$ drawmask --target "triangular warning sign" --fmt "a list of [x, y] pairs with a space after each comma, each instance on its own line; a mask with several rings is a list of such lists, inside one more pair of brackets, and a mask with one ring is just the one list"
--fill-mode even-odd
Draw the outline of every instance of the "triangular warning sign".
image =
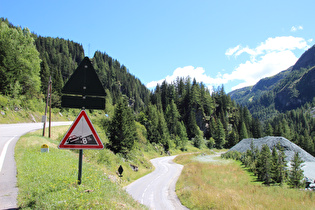
[[73, 73], [62, 89], [62, 93], [67, 94], [81, 95], [98, 96], [106, 96], [106, 94], [103, 86], [89, 58], [85, 57], [81, 62], [78, 67]]
[[81, 111], [74, 122], [71, 126], [66, 134], [63, 138], [58, 147], [60, 149], [102, 149], [105, 147], [104, 146], [92, 124], [85, 111], [86, 110], [81, 110]]

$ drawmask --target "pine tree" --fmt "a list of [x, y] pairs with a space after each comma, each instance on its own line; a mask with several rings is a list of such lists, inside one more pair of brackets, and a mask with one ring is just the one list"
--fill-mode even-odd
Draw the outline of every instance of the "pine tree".
[[241, 139], [239, 140], [246, 139], [249, 137], [248, 134], [246, 126], [244, 122], [242, 122], [240, 130], [240, 135], [239, 133], [240, 138]]
[[216, 133], [214, 140], [215, 138], [215, 142], [216, 148], [221, 149], [222, 149], [225, 143], [226, 143], [225, 136], [225, 131], [222, 124], [220, 120], [218, 118], [217, 122]]
[[282, 185], [283, 184], [287, 176], [287, 165], [286, 156], [284, 152], [284, 148], [281, 146], [279, 142], [278, 141], [277, 148], [279, 150], [278, 155], [278, 171], [277, 169], [278, 174], [276, 182], [281, 184], [279, 185]]
[[109, 130], [110, 135], [109, 138], [109, 148], [115, 153], [120, 153], [126, 155], [128, 154], [133, 147], [134, 144], [137, 139], [136, 128], [132, 113], [129, 107], [127, 106], [127, 102], [122, 99], [121, 99], [117, 105], [115, 109], [115, 111]]
[[181, 120], [181, 122], [177, 121], [176, 124], [176, 135], [175, 139], [176, 137], [175, 143], [177, 148], [182, 149], [180, 150], [185, 151], [186, 149], [186, 145], [188, 141], [188, 139], [186, 129], [184, 124]]
[[263, 181], [264, 184], [268, 185], [271, 183], [272, 179], [272, 172], [271, 170], [272, 166], [271, 153], [269, 148], [265, 143], [262, 147], [258, 160], [257, 164], [258, 178], [259, 180]]
[[47, 92], [47, 88], [48, 88], [50, 72], [49, 67], [46, 61], [46, 59], [43, 59], [40, 65], [41, 69], [40, 71], [41, 83], [41, 92], [45, 94], [46, 96]]
[[273, 147], [272, 152], [272, 169], [271, 167], [272, 181], [274, 182], [278, 182], [278, 177], [280, 176], [279, 173], [279, 157], [276, 147]]
[[270, 123], [268, 123], [266, 127], [266, 133], [265, 131], [266, 135], [267, 136], [273, 136], [273, 129]]
[[161, 143], [163, 145], [165, 152], [168, 152], [170, 148], [170, 138], [169, 133], [166, 122], [164, 116], [163, 111], [159, 112], [158, 113], [158, 124], [157, 128], [158, 132], [160, 135], [159, 143]]
[[254, 118], [252, 121], [252, 133], [254, 138], [258, 138], [262, 137], [262, 130], [260, 122], [257, 118]]
[[177, 123], [180, 117], [180, 115], [175, 104], [173, 100], [171, 100], [170, 105], [169, 103], [166, 109], [165, 114], [165, 115], [167, 123], [168, 128], [170, 133], [170, 135], [175, 135], [177, 126]]
[[238, 143], [238, 138], [237, 134], [233, 128], [232, 131], [229, 133], [228, 138], [228, 142], [227, 144], [228, 148], [232, 147]]
[[302, 163], [304, 162], [301, 158], [298, 152], [295, 152], [293, 159], [291, 161], [291, 168], [289, 173], [289, 177], [288, 184], [293, 188], [297, 188], [302, 187], [303, 183], [301, 181], [303, 178], [304, 177], [302, 167]]
[[195, 137], [199, 134], [198, 130], [199, 130], [198, 126], [196, 122], [196, 118], [195, 114], [196, 115], [194, 111], [192, 110], [191, 110], [187, 113], [189, 114], [187, 124], [186, 130], [187, 128], [187, 134], [190, 140], [191, 139]]
[[204, 139], [203, 141], [203, 136], [201, 131], [199, 131], [199, 132], [195, 137], [193, 140], [193, 143], [195, 147], [200, 149], [202, 147], [203, 143]]

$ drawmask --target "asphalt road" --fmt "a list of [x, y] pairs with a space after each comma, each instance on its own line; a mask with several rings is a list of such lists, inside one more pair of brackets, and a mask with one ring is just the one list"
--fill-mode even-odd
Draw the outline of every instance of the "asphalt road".
[[182, 165], [177, 164], [172, 161], [176, 156], [169, 156], [153, 159], [151, 161], [155, 168], [155, 171], [137, 180], [126, 187], [126, 191], [131, 194], [134, 199], [147, 206], [151, 209], [160, 210], [169, 210], [174, 209], [178, 210], [187, 208], [182, 205], [179, 200], [175, 192], [175, 185], [183, 167]]
[[[17, 199], [18, 189], [16, 185], [17, 180], [16, 179], [16, 166], [14, 158], [14, 151], [15, 145], [19, 138], [23, 135], [31, 131], [41, 129], [43, 128], [43, 123], [22, 123], [18, 124], [0, 124], [0, 209], [13, 209], [17, 208]], [[51, 126], [69, 125], [73, 122], [53, 122]]]

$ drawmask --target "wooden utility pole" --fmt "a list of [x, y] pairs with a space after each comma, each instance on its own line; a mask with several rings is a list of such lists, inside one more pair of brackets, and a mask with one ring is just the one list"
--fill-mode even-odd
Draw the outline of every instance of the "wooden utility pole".
[[49, 93], [50, 97], [49, 104], [49, 138], [51, 138], [51, 100], [52, 96], [51, 98], [52, 92], [52, 83], [50, 78], [50, 86]]
[[[50, 95], [51, 93], [50, 92], [52, 80], [51, 82], [51, 77], [50, 75], [49, 80], [47, 91], [47, 97], [45, 111], [45, 115], [44, 115], [42, 120], [44, 124], [43, 125], [43, 136], [45, 136], [45, 130], [47, 118], [47, 109], [49, 101]], [[50, 104], [51, 106], [51, 103]]]

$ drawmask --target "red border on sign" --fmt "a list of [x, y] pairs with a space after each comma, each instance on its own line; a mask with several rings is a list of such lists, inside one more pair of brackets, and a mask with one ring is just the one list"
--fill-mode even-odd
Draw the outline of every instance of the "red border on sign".
[[[103, 149], [104, 147], [104, 146], [92, 124], [85, 111], [86, 110], [81, 110], [81, 111], [74, 122], [71, 126], [66, 134], [58, 146], [59, 149]], [[95, 138], [98, 145], [83, 145], [85, 144], [79, 145], [65, 145], [65, 143], [69, 137], [72, 133], [72, 132], [77, 125], [79, 121], [80, 121], [82, 117], [84, 117], [92, 133]]]

